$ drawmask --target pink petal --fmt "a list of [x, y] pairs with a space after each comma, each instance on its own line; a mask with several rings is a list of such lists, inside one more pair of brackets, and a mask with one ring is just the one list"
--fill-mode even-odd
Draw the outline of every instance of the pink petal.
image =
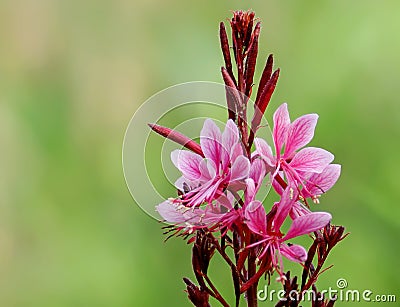
[[[284, 190], [280, 183], [279, 184], [277, 180], [274, 180], [273, 175], [274, 174], [270, 174], [270, 178], [272, 183], [272, 186], [276, 192], [280, 195], [282, 195]], [[277, 172], [277, 174], [279, 174], [281, 178], [284, 178], [284, 172]]]
[[315, 174], [310, 177], [307, 182], [305, 186], [307, 190], [312, 194], [310, 195], [305, 190], [304, 197], [309, 197], [313, 195], [319, 195], [326, 192], [335, 184], [339, 177], [341, 172], [341, 165], [335, 164], [330, 164], [319, 174]]
[[218, 167], [221, 159], [221, 150], [222, 146], [221, 143], [222, 139], [221, 133], [219, 129], [214, 122], [210, 119], [206, 119], [202, 128], [200, 136], [200, 141], [201, 147], [205, 157], [211, 159]]
[[273, 116], [274, 126], [273, 131], [273, 135], [277, 156], [279, 159], [280, 155], [281, 149], [286, 140], [288, 130], [290, 123], [290, 119], [288, 111], [287, 104], [283, 103], [275, 112]]
[[241, 142], [237, 143], [231, 148], [230, 157], [230, 163], [233, 164], [236, 160], [238, 157], [243, 155], [243, 148]]
[[181, 176], [176, 180], [175, 184], [174, 184], [176, 188], [182, 191], [184, 191], [187, 189], [191, 190], [195, 188], [198, 184], [198, 182], [193, 182], [189, 180], [183, 176]]
[[290, 215], [291, 219], [294, 220], [301, 216], [311, 213], [311, 211], [300, 202], [298, 201], [296, 202], [295, 202], [289, 215]]
[[195, 225], [198, 227], [204, 227], [211, 224], [217, 223], [226, 213], [214, 212], [211, 208], [201, 209], [196, 209], [188, 208], [178, 203], [173, 203], [168, 200], [156, 206], [156, 211], [160, 214], [165, 221], [170, 223], [177, 224], [186, 224]]
[[314, 136], [314, 132], [318, 119], [318, 114], [309, 114], [300, 117], [295, 120], [290, 126], [288, 130], [287, 141], [286, 139], [285, 155], [284, 153], [285, 158], [290, 158], [293, 152], [303, 147], [309, 143]]
[[298, 171], [320, 173], [333, 161], [334, 157], [331, 153], [323, 149], [319, 148], [312, 147], [308, 147], [301, 150], [297, 153], [289, 164], [292, 168]]
[[249, 202], [253, 201], [256, 193], [256, 189], [255, 184], [253, 179], [249, 178], [245, 180], [246, 184], [245, 197], [245, 205], [251, 203]]
[[288, 240], [295, 237], [311, 233], [324, 227], [329, 223], [332, 217], [329, 213], [323, 212], [313, 212], [306, 215], [301, 216], [294, 220], [293, 221], [291, 226], [283, 240]]
[[228, 187], [229, 190], [233, 192], [237, 192], [243, 190], [245, 190], [246, 186], [246, 184], [242, 181], [235, 181], [233, 182], [229, 182]]
[[229, 164], [229, 160], [231, 151], [234, 146], [238, 143], [239, 139], [239, 132], [237, 127], [233, 120], [229, 119], [227, 123], [224, 131], [222, 134], [222, 147], [223, 155], [222, 153], [223, 161], [223, 167], [224, 167]]
[[275, 159], [273, 155], [271, 147], [268, 145], [266, 141], [260, 138], [255, 138], [254, 142], [256, 149], [257, 152], [266, 163], [271, 166], [275, 166]]
[[250, 163], [248, 159], [244, 156], [239, 156], [235, 161], [232, 166], [231, 169], [231, 174], [230, 181], [232, 182], [237, 180], [241, 180], [247, 178], [249, 173], [250, 167]]
[[285, 190], [284, 190], [280, 201], [277, 206], [277, 211], [274, 218], [274, 226], [276, 231], [279, 231], [280, 228], [287, 217], [298, 197], [298, 192], [296, 188], [288, 186]]
[[199, 169], [201, 173], [201, 178], [203, 181], [207, 181], [212, 179], [215, 178], [216, 174], [216, 167], [213, 161], [209, 159], [206, 158], [202, 160], [199, 165]]
[[216, 200], [218, 204], [230, 210], [234, 208], [232, 204], [233, 204], [234, 200], [234, 196], [230, 193], [227, 193], [227, 195], [223, 194], [221, 194]]
[[264, 162], [259, 159], [254, 159], [250, 167], [249, 178], [252, 178], [258, 188], [262, 183], [263, 180], [266, 174], [266, 168]]
[[282, 244], [280, 248], [281, 254], [290, 260], [294, 262], [305, 262], [307, 259], [307, 252], [304, 247], [303, 247], [299, 245], [291, 245], [289, 246], [285, 244]]
[[184, 215], [182, 210], [179, 210], [179, 206], [183, 206], [181, 205], [174, 204], [167, 200], [157, 206], [156, 205], [156, 210], [161, 216], [164, 220], [170, 223], [182, 223], [186, 221], [188, 219]]
[[201, 173], [199, 169], [199, 165], [203, 158], [199, 155], [189, 151], [185, 150], [175, 150], [171, 152], [171, 159], [177, 168], [182, 172], [183, 176], [189, 180], [193, 181], [197, 180], [201, 177]]
[[245, 216], [247, 223], [248, 226], [250, 230], [256, 233], [263, 234], [265, 234], [266, 230], [266, 215], [265, 210], [261, 202], [256, 200], [254, 201], [253, 201], [249, 204], [248, 205], [245, 210]]

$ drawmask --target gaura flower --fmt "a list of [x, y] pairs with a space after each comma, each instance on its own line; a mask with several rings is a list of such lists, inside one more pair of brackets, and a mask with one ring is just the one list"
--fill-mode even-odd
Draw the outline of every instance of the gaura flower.
[[206, 228], [210, 231], [218, 230], [217, 226], [223, 217], [232, 209], [233, 196], [229, 193], [228, 196], [222, 195], [212, 203], [208, 204], [205, 208], [187, 207], [174, 199], [169, 199], [156, 206], [156, 211], [162, 216], [165, 221], [174, 225], [179, 232], [190, 234], [199, 229]]
[[[256, 152], [269, 166], [273, 168], [272, 179], [274, 180], [279, 171], [282, 171], [290, 184], [294, 185], [300, 192], [302, 186], [301, 196], [306, 197], [316, 197], [325, 191], [312, 180], [322, 181], [331, 186], [335, 183], [340, 173], [340, 168], [335, 167], [323, 173], [327, 166], [332, 162], [334, 158], [333, 154], [321, 148], [310, 147], [302, 148], [310, 142], [314, 135], [315, 128], [318, 118], [318, 114], [309, 114], [301, 116], [291, 123], [286, 102], [275, 111], [273, 118], [274, 125], [273, 130], [273, 139], [275, 150], [275, 156], [272, 152], [271, 148], [266, 141], [260, 138], [255, 139]], [[322, 174], [317, 178], [312, 176], [316, 174]]]
[[[311, 197], [315, 203], [319, 203], [319, 198], [322, 193], [326, 193], [336, 182], [340, 176], [341, 166], [337, 164], [331, 164], [326, 167], [322, 173], [318, 174], [305, 174], [305, 177], [309, 179], [304, 183], [305, 189], [302, 190], [303, 198]], [[311, 212], [301, 201], [296, 201], [291, 209], [290, 214], [291, 218], [294, 219], [302, 215], [307, 214]], [[276, 192], [280, 195], [282, 195], [284, 190], [282, 186], [275, 180], [271, 183]], [[280, 175], [283, 172], [279, 172]]]
[[[169, 199], [156, 206], [156, 210], [163, 218], [167, 222], [173, 224], [176, 228], [184, 233], [193, 233], [194, 230], [205, 228], [211, 231], [218, 230], [218, 226], [229, 231], [234, 223], [240, 228], [244, 219], [244, 210], [249, 203], [254, 200], [256, 194], [260, 187], [265, 176], [265, 164], [259, 159], [252, 162], [249, 174], [249, 178], [245, 179], [246, 186], [244, 194], [244, 200], [243, 207], [234, 208], [235, 199], [232, 193], [228, 191], [222, 194], [216, 199], [202, 207], [187, 207], [177, 199]], [[182, 190], [192, 187], [181, 181], [177, 183]]]
[[300, 216], [293, 220], [288, 232], [284, 235], [281, 231], [281, 227], [291, 210], [298, 197], [298, 193], [296, 189], [288, 186], [283, 193], [280, 202], [275, 204], [275, 208], [271, 212], [275, 212], [272, 217], [267, 215], [261, 202], [257, 201], [253, 201], [246, 209], [245, 214], [247, 225], [251, 231], [258, 235], [260, 239], [256, 242], [246, 247], [249, 248], [259, 246], [259, 254], [257, 258], [260, 259], [267, 255], [271, 262], [273, 267], [277, 270], [281, 277], [283, 276], [283, 270], [282, 255], [293, 262], [304, 262], [307, 258], [307, 252], [302, 246], [293, 244], [287, 244], [286, 241], [302, 235], [311, 233], [324, 227], [331, 221], [331, 214], [324, 212], [311, 212], [305, 215]]
[[222, 194], [227, 188], [238, 189], [241, 182], [248, 177], [250, 166], [250, 160], [244, 155], [242, 145], [239, 139], [239, 132], [237, 127], [231, 119], [227, 121], [223, 134], [211, 119], [206, 119], [200, 136], [200, 143], [204, 158], [200, 154], [185, 150], [176, 150], [171, 153], [171, 158], [176, 167], [182, 172], [182, 177], [178, 180], [176, 185], [180, 188], [184, 184], [193, 188], [176, 200], [188, 207], [199, 206], [205, 202], [211, 202]]

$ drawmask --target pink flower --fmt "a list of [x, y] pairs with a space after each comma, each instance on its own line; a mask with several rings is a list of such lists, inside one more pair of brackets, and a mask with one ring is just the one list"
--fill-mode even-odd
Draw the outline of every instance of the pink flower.
[[237, 127], [232, 120], [228, 120], [223, 134], [211, 119], [206, 119], [200, 136], [200, 143], [204, 158], [200, 154], [185, 150], [176, 150], [171, 153], [171, 158], [176, 167], [182, 172], [182, 176], [177, 183], [178, 188], [182, 188], [184, 184], [191, 189], [178, 200], [188, 207], [199, 206], [205, 202], [211, 202], [222, 194], [228, 187], [237, 188], [239, 183], [248, 177], [250, 166], [250, 161], [243, 153], [242, 145], [239, 139], [239, 132]]
[[182, 231], [182, 233], [191, 234], [197, 229], [206, 228], [213, 230], [215, 225], [216, 227], [221, 220], [229, 211], [233, 209], [232, 204], [233, 200], [231, 194], [229, 197], [222, 195], [213, 203], [208, 205], [204, 208], [187, 207], [175, 199], [169, 199], [156, 206], [156, 211], [162, 216], [165, 221], [174, 225], [178, 231]]
[[298, 191], [289, 186], [283, 193], [280, 202], [275, 204], [272, 212], [273, 217], [267, 216], [264, 208], [261, 202], [257, 201], [251, 202], [245, 211], [245, 216], [247, 225], [251, 231], [259, 235], [260, 240], [248, 246], [250, 248], [261, 245], [258, 258], [259, 260], [267, 254], [273, 266], [283, 277], [283, 270], [282, 255], [290, 260], [296, 262], [304, 262], [307, 258], [307, 253], [303, 246], [285, 243], [286, 241], [299, 236], [311, 233], [324, 227], [331, 221], [331, 214], [323, 212], [313, 212], [298, 217], [294, 219], [286, 235], [281, 232], [280, 228], [287, 217], [298, 197]]
[[[192, 234], [196, 229], [206, 228], [212, 232], [220, 229], [216, 226], [221, 226], [226, 231], [230, 230], [235, 223], [240, 229], [244, 219], [244, 210], [247, 205], [254, 200], [256, 194], [261, 185], [266, 173], [264, 163], [259, 159], [252, 162], [249, 174], [249, 178], [245, 180], [246, 186], [244, 194], [244, 200], [243, 207], [234, 208], [235, 197], [228, 191], [222, 194], [216, 199], [203, 207], [187, 207], [178, 199], [169, 199], [156, 206], [156, 210], [162, 217], [165, 221], [174, 225], [177, 231], [180, 231], [185, 234]], [[192, 188], [182, 181], [178, 181], [177, 185], [183, 190], [186, 188]]]
[[273, 155], [271, 148], [263, 139], [259, 138], [255, 139], [256, 152], [268, 165], [274, 169], [272, 176], [274, 180], [279, 171], [283, 171], [289, 183], [300, 189], [301, 186], [303, 190], [301, 193], [303, 197], [316, 197], [324, 191], [321, 187], [318, 187], [318, 182], [324, 182], [324, 185], [331, 187], [336, 181], [340, 173], [340, 167], [329, 168], [324, 174], [324, 169], [333, 161], [334, 157], [331, 153], [321, 148], [310, 147], [302, 148], [310, 142], [314, 135], [315, 128], [318, 118], [318, 114], [310, 114], [299, 117], [295, 121], [291, 123], [286, 102], [278, 108], [273, 117], [274, 124], [273, 131], [273, 140], [275, 148], [275, 155]]
[[[322, 193], [326, 193], [336, 182], [340, 176], [341, 166], [337, 164], [331, 164], [326, 167], [322, 173], [318, 174], [306, 174], [305, 176], [307, 180], [304, 185], [305, 189], [302, 190], [303, 198], [311, 197], [315, 203], [319, 203], [319, 198]], [[294, 204], [290, 213], [291, 218], [294, 219], [302, 215], [312, 212], [301, 202], [297, 200]], [[280, 184], [275, 180], [272, 185], [276, 192], [280, 195], [282, 195], [284, 190]]]

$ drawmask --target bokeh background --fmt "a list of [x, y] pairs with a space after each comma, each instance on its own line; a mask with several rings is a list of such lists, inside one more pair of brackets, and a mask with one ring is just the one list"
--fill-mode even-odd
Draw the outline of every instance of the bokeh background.
[[[125, 185], [121, 163], [121, 149], [125, 129], [135, 110], [152, 94], [174, 84], [194, 80], [221, 81], [219, 70], [222, 63], [217, 33], [219, 21], [229, 19], [232, 10], [253, 8], [263, 23], [257, 77], [268, 54], [274, 53], [277, 65], [282, 69], [281, 77], [267, 116], [283, 101], [288, 101], [293, 118], [305, 113], [316, 112], [321, 115], [313, 145], [323, 147], [335, 153], [337, 162], [343, 164], [342, 177], [334, 189], [324, 197], [321, 209], [332, 211], [335, 223], [345, 225], [352, 234], [332, 254], [328, 262], [335, 264], [334, 268], [323, 275], [319, 282], [320, 290], [335, 285], [338, 278], [346, 278], [351, 289], [369, 289], [378, 294], [396, 294], [399, 301], [400, 276], [398, 267], [400, 218], [399, 193], [400, 106], [399, 102], [400, 40], [400, 2], [396, 0], [334, 1], [167, 1], [89, 0], [85, 1], [29, 0], [2, 0], [0, 4], [0, 138], [1, 142], [0, 177], [0, 306], [188, 306], [181, 277], [192, 276], [190, 265], [190, 248], [178, 238], [163, 244], [161, 225], [146, 215], [133, 201]], [[213, 267], [217, 282], [227, 296], [232, 295], [226, 267], [217, 263]], [[365, 304], [340, 302], [339, 307]]]

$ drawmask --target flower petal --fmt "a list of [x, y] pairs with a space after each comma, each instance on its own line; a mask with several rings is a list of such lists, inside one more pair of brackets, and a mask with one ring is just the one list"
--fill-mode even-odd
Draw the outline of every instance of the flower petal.
[[291, 245], [282, 244], [280, 248], [281, 254], [290, 260], [294, 262], [305, 262], [307, 259], [307, 252], [304, 247], [295, 244]]
[[308, 180], [305, 185], [306, 190], [304, 191], [305, 197], [309, 197], [314, 195], [318, 195], [322, 194], [326, 192], [335, 184], [339, 177], [341, 172], [341, 165], [337, 164], [330, 164], [319, 174], [313, 174]]
[[200, 141], [201, 147], [205, 157], [211, 159], [215, 163], [217, 167], [219, 166], [221, 157], [221, 138], [222, 138], [220, 130], [216, 125], [211, 119], [206, 119], [202, 128], [200, 136]]
[[291, 219], [294, 220], [301, 216], [311, 213], [311, 211], [305, 206], [300, 202], [298, 201], [296, 202], [295, 202], [289, 215], [290, 215]]
[[264, 162], [259, 159], [254, 159], [250, 167], [249, 178], [253, 179], [253, 180], [257, 186], [257, 188], [259, 188], [266, 174], [266, 168]]
[[273, 137], [275, 145], [277, 156], [279, 160], [281, 149], [286, 140], [288, 130], [290, 123], [290, 119], [288, 111], [287, 104], [283, 103], [275, 112], [273, 116], [274, 127], [273, 130]]
[[220, 195], [216, 200], [217, 203], [221, 206], [229, 210], [233, 209], [234, 197], [232, 194], [233, 193], [227, 193], [227, 195], [223, 194]]
[[334, 159], [334, 155], [324, 149], [312, 147], [308, 147], [301, 150], [294, 156], [292, 160], [289, 164], [292, 168], [298, 171], [317, 173], [321, 173]]
[[247, 178], [249, 173], [250, 168], [250, 164], [249, 159], [242, 155], [237, 158], [233, 164], [231, 168], [231, 174], [230, 181], [232, 182], [237, 180], [241, 180]]
[[193, 209], [186, 207], [181, 204], [172, 202], [168, 200], [156, 206], [156, 210], [162, 217], [165, 221], [170, 223], [177, 224], [183, 224], [196, 225], [197, 228], [205, 227], [211, 224], [214, 224], [220, 221], [220, 219], [227, 213], [214, 212], [211, 208], [201, 209]]
[[313, 232], [322, 228], [326, 226], [330, 221], [332, 217], [329, 213], [323, 212], [313, 212], [306, 215], [301, 216], [293, 220], [292, 224], [286, 235], [283, 239], [284, 241], [299, 236]]
[[[277, 194], [282, 195], [282, 194], [284, 190], [280, 183], [276, 180], [275, 179], [274, 177], [273, 179], [273, 174], [271, 174], [270, 177], [271, 183], [272, 181], [272, 186], [277, 193]], [[282, 179], [283, 177], [282, 172], [278, 172], [278, 173], [281, 177]]]
[[193, 182], [189, 180], [183, 176], [181, 176], [176, 180], [175, 184], [174, 184], [176, 188], [185, 193], [186, 193], [189, 191], [195, 189], [198, 184], [198, 182], [197, 181]]
[[243, 148], [241, 143], [239, 142], [238, 142], [231, 148], [230, 157], [230, 164], [232, 165], [236, 160], [239, 156], [243, 156]]
[[308, 114], [298, 118], [292, 123], [288, 129], [288, 133], [287, 137], [284, 158], [290, 158], [293, 152], [303, 147], [309, 143], [314, 136], [314, 132], [318, 119], [318, 114]]
[[182, 172], [183, 176], [189, 180], [193, 181], [197, 180], [201, 177], [201, 173], [199, 167], [200, 163], [203, 158], [199, 155], [187, 150], [175, 150], [171, 152], [171, 159], [177, 168]]
[[199, 165], [199, 169], [201, 173], [201, 179], [204, 181], [208, 181], [213, 179], [216, 175], [216, 168], [215, 163], [211, 160], [207, 158], [206, 158], [202, 160]]
[[249, 178], [245, 180], [246, 184], [245, 197], [245, 205], [251, 203], [249, 202], [253, 201], [256, 193], [256, 189], [254, 180], [251, 178]]
[[287, 217], [298, 197], [298, 190], [294, 187], [289, 186], [284, 190], [280, 201], [277, 206], [277, 210], [275, 215], [274, 218], [274, 225], [275, 231], [279, 231], [280, 228]]
[[233, 120], [229, 119], [226, 124], [224, 132], [222, 134], [222, 156], [223, 168], [225, 168], [229, 163], [233, 163], [233, 161], [229, 161], [231, 155], [230, 154], [233, 147], [238, 143], [239, 139], [239, 132], [237, 127]]
[[265, 210], [261, 202], [256, 200], [251, 202], [250, 202], [246, 208], [245, 209], [245, 218], [247, 222], [247, 225], [251, 231], [261, 234], [265, 234], [266, 230], [266, 215]]
[[183, 211], [179, 210], [179, 206], [183, 206], [181, 205], [175, 204], [167, 200], [156, 206], [156, 211], [161, 215], [164, 220], [170, 223], [182, 223], [186, 221], [187, 217], [184, 216]]
[[256, 149], [257, 152], [266, 163], [271, 166], [275, 166], [275, 159], [273, 155], [271, 147], [270, 147], [266, 141], [260, 138], [255, 138], [254, 142]]

